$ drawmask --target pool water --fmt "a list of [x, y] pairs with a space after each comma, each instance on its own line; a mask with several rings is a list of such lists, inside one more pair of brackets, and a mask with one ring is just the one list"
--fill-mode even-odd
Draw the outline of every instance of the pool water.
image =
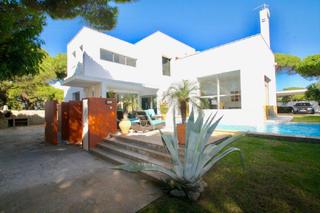
[[219, 124], [217, 128], [217, 130], [238, 131], [250, 132], [269, 133], [284, 135], [302, 136], [315, 137], [320, 137], [320, 124], [318, 123], [314, 124], [314, 123], [293, 123], [287, 122], [289, 123], [267, 123], [261, 126], [256, 127], [252, 126], [236, 125], [229, 125]]

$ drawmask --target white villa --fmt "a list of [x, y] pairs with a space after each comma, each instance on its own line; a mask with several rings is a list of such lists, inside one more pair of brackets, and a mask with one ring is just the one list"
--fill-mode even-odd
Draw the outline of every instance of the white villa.
[[269, 23], [270, 13], [268, 8], [261, 8], [260, 13], [260, 24], [261, 32], [257, 34], [200, 52], [189, 46], [159, 31], [152, 34], [133, 44], [91, 29], [84, 26], [69, 43], [67, 47], [68, 65], [68, 72], [63, 84], [69, 88], [65, 90], [65, 101], [72, 100], [80, 100], [86, 97], [106, 97], [108, 91], [115, 91], [119, 99], [130, 93], [136, 98], [140, 109], [154, 108], [158, 113], [163, 93], [172, 83], [179, 82], [183, 79], [199, 82], [201, 99], [206, 103], [206, 112], [218, 110], [224, 117], [221, 123], [234, 124], [257, 125], [262, 123], [271, 115], [275, 114], [276, 101], [275, 62], [274, 55], [270, 47]]

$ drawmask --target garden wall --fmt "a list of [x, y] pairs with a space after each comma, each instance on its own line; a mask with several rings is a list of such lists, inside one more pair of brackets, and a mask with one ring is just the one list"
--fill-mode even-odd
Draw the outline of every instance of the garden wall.
[[[27, 119], [27, 125], [39, 125], [44, 124], [45, 120], [44, 121], [45, 115], [45, 110], [12, 110], [11, 113], [12, 113], [11, 116], [7, 117], [5, 117], [1, 112], [0, 119], [0, 129], [11, 127], [11, 122], [16, 119]], [[23, 124], [19, 123], [14, 122], [13, 125], [14, 126], [18, 126]]]

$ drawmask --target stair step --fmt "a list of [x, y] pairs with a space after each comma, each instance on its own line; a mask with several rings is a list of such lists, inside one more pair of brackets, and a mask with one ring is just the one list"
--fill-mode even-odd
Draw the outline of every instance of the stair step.
[[105, 150], [99, 148], [95, 148], [95, 149], [89, 151], [96, 155], [104, 159], [111, 161], [113, 163], [118, 165], [125, 164], [132, 162], [134, 161], [127, 159], [126, 159], [118, 155], [112, 153], [108, 153], [104, 151]]
[[111, 144], [104, 143], [100, 143], [97, 147], [104, 150], [108, 153], [110, 153], [110, 152], [116, 155], [118, 155], [122, 157], [127, 158], [133, 161], [138, 162], [147, 162], [155, 164], [162, 166], [166, 168], [171, 168], [171, 164], [169, 162], [165, 162], [146, 155], [141, 154], [136, 152], [127, 150]]
[[[117, 165], [121, 165], [134, 162], [134, 161], [131, 160], [123, 157], [116, 154], [110, 153], [106, 153], [105, 150], [98, 148], [96, 148], [90, 151], [90, 152], [103, 159], [111, 162]], [[154, 180], [164, 180], [168, 178], [166, 175], [159, 172], [141, 171], [143, 172], [138, 172], [141, 174], [146, 177], [150, 178]]]
[[135, 152], [140, 154], [147, 155], [154, 158], [165, 161], [170, 162], [171, 157], [170, 156], [169, 154], [165, 153], [142, 147], [134, 145], [135, 144], [125, 143], [121, 141], [115, 140], [111, 138], [112, 139], [107, 139], [105, 140], [97, 146], [101, 146], [110, 144], [114, 146], [116, 146], [120, 148]]
[[[114, 140], [124, 142], [122, 143], [132, 144], [136, 146], [144, 148], [151, 149], [158, 152], [162, 152], [163, 153], [168, 154], [168, 153], [164, 146], [162, 145], [151, 143], [148, 141], [144, 141], [140, 139], [132, 138], [131, 138], [127, 136], [117, 135], [111, 135], [111, 136]], [[179, 154], [182, 155], [183, 155], [184, 151], [184, 147], [179, 147]], [[105, 140], [107, 140], [111, 138], [106, 138]]]

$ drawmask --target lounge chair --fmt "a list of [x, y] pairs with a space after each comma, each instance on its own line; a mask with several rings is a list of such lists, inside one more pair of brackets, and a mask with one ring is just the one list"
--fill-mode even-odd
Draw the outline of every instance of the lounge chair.
[[149, 110], [144, 110], [144, 111], [146, 114], [148, 121], [152, 127], [153, 129], [157, 129], [162, 128], [165, 124], [165, 120], [162, 120], [162, 118], [158, 118], [160, 117], [156, 115], [153, 109], [147, 109]]

